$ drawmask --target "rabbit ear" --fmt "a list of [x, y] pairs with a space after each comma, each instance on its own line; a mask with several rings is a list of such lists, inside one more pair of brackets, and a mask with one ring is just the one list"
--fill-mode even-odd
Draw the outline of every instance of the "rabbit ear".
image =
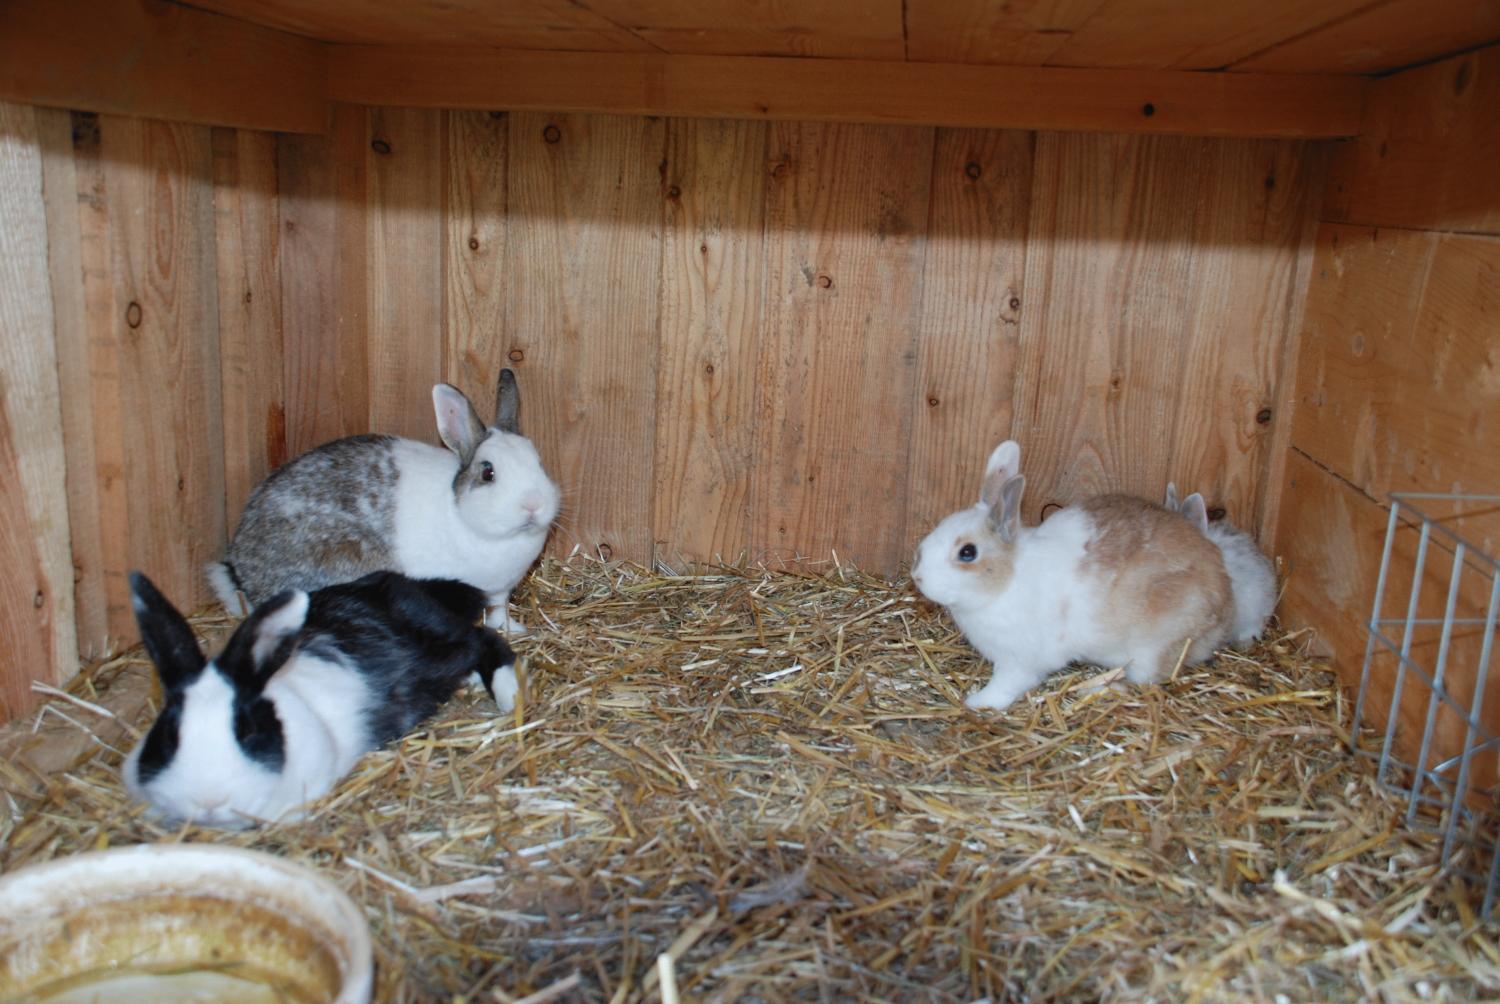
[[499, 375], [498, 383], [495, 427], [504, 432], [519, 434], [518, 414], [519, 410], [519, 392], [518, 385], [514, 372], [508, 368], [503, 368]]
[[980, 498], [984, 504], [994, 508], [999, 501], [1001, 492], [1007, 482], [1020, 474], [1020, 447], [1014, 440], [1007, 440], [996, 447], [987, 460]]
[[283, 666], [295, 650], [299, 634], [306, 620], [311, 598], [305, 591], [292, 590], [280, 593], [263, 602], [237, 629], [216, 663], [235, 685], [237, 693], [243, 698], [258, 695], [272, 675]]
[[1020, 526], [1021, 499], [1024, 491], [1025, 479], [1021, 474], [1008, 479], [1000, 489], [997, 503], [992, 505], [988, 521], [1005, 543], [1015, 542]]
[[1205, 500], [1201, 494], [1195, 492], [1185, 498], [1182, 502], [1180, 510], [1181, 514], [1201, 532], [1206, 533], [1208, 523]]
[[1180, 510], [1175, 483], [1169, 482], [1166, 487], [1165, 499], [1163, 504], [1166, 509], [1176, 512]]
[[457, 388], [445, 383], [434, 384], [432, 395], [438, 431], [443, 443], [459, 457], [461, 467], [467, 467], [486, 432], [486, 428], [467, 398]]
[[169, 692], [182, 689], [195, 678], [205, 664], [205, 659], [191, 630], [185, 619], [144, 574], [137, 571], [129, 574], [134, 612], [144, 645], [157, 671], [165, 690]]

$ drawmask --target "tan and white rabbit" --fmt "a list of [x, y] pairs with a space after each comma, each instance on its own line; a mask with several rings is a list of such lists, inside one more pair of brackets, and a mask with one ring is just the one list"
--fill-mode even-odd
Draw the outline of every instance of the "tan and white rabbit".
[[1175, 484], [1168, 483], [1164, 505], [1167, 509], [1178, 512], [1219, 548], [1233, 588], [1235, 615], [1231, 641], [1236, 646], [1244, 646], [1259, 638], [1276, 605], [1278, 588], [1274, 564], [1259, 548], [1250, 534], [1223, 520], [1209, 522], [1205, 500], [1196, 491], [1178, 502]]
[[994, 667], [988, 684], [967, 698], [969, 707], [1003, 709], [1050, 674], [1075, 660], [1124, 667], [1126, 678], [1137, 684], [1164, 679], [1184, 653], [1188, 665], [1205, 661], [1229, 638], [1234, 611], [1230, 580], [1218, 549], [1182, 518], [1151, 502], [1123, 495], [1099, 495], [1055, 513], [1038, 527], [1022, 526], [1019, 513], [1025, 481], [1020, 472], [1020, 447], [1009, 440], [995, 449], [987, 464], [978, 504], [946, 517], [919, 545], [911, 575], [918, 590], [948, 610], [968, 640]]

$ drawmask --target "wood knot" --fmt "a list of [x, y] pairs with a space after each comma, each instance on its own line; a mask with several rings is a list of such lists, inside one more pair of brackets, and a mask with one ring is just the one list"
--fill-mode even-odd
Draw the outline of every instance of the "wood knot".
[[1206, 515], [1210, 521], [1219, 521], [1224, 519], [1227, 513], [1223, 507], [1216, 507], [1208, 509]]
[[392, 153], [392, 148], [389, 142], [381, 138], [376, 138], [371, 143], [371, 148], [376, 154], [383, 155], [388, 155]]
[[1008, 304], [1009, 308], [1014, 311], [1019, 309], [1021, 305], [1021, 300], [1017, 297], [1013, 296], [1009, 299]]
[[937, 407], [940, 403], [940, 399], [934, 396], [929, 396], [927, 399], [927, 403], [929, 407]]
[[253, 291], [248, 290], [244, 293], [243, 302], [248, 305], [252, 303], [253, 299]]
[[555, 124], [550, 123], [542, 130], [542, 136], [545, 142], [549, 144], [555, 144], [559, 142], [561, 138], [561, 129]]
[[1265, 425], [1271, 422], [1273, 415], [1272, 409], [1268, 408], [1263, 408], [1257, 412], [1255, 418], [1256, 422], [1261, 425]]
[[611, 559], [612, 555], [612, 547], [606, 542], [601, 542], [597, 549], [601, 559], [607, 561]]
[[1276, 185], [1276, 179], [1274, 174], [1267, 176], [1264, 180], [1264, 186], [1267, 191], [1273, 190]]
[[1153, 117], [1156, 111], [1154, 104], [1149, 101], [1142, 106], [1142, 114], [1146, 117]]
[[477, 236], [470, 236], [468, 240], [468, 246], [471, 251], [478, 251], [480, 248], [480, 242]]
[[524, 351], [518, 347], [510, 350], [507, 354], [507, 358], [512, 362], [519, 363], [524, 360]]
[[43, 590], [37, 590], [34, 596], [33, 602], [35, 608], [39, 609], [43, 607], [45, 603], [45, 594]]
[[704, 365], [704, 373], [709, 376], [713, 376], [715, 372], [715, 367], [711, 362]]
[[816, 283], [820, 288], [827, 289], [831, 289], [834, 284], [832, 277], [825, 273], [819, 273], [816, 279]]
[[976, 162], [969, 162], [964, 169], [965, 175], [971, 180], [978, 180], [982, 175], [982, 169], [980, 164]]
[[142, 322], [143, 318], [143, 311], [141, 305], [135, 301], [131, 301], [127, 306], [125, 318], [129, 328], [134, 329], [138, 328]]
[[681, 195], [681, 191], [680, 187], [676, 185], [671, 185], [666, 192], [668, 199], [675, 201], [679, 200]]

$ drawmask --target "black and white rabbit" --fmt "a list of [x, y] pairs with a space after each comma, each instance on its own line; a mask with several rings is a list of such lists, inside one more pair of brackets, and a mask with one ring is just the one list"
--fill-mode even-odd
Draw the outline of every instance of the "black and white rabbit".
[[217, 658], [207, 662], [186, 620], [143, 574], [130, 575], [135, 615], [147, 653], [156, 667], [164, 692], [164, 706], [142, 742], [127, 756], [122, 772], [127, 789], [169, 818], [220, 827], [243, 828], [261, 821], [295, 819], [299, 807], [326, 794], [363, 754], [408, 732], [438, 709], [473, 674], [505, 710], [513, 704], [515, 690], [514, 655], [503, 638], [481, 624], [486, 594], [471, 586], [448, 579], [417, 580], [387, 571], [311, 592], [288, 590], [264, 600], [236, 629]]
[[231, 613], [245, 614], [241, 593], [252, 607], [286, 589], [312, 590], [388, 568], [412, 576], [456, 579], [484, 590], [494, 611], [489, 623], [519, 633], [525, 630], [508, 615], [509, 595], [539, 555], [559, 506], [559, 490], [546, 473], [534, 445], [518, 431], [519, 394], [514, 372], [505, 368], [499, 376], [495, 425], [486, 427], [466, 397], [450, 384], [435, 384], [432, 394], [439, 435], [447, 449], [411, 439], [379, 435], [361, 435], [336, 440], [301, 454], [273, 472], [251, 494], [224, 560], [207, 566], [212, 589]]
[[1163, 506], [1182, 515], [1219, 548], [1233, 587], [1235, 612], [1231, 640], [1235, 646], [1244, 646], [1259, 638], [1276, 605], [1278, 591], [1276, 573], [1270, 558], [1263, 553], [1249, 533], [1223, 520], [1209, 521], [1204, 497], [1195, 491], [1179, 502], [1175, 484], [1168, 483]]

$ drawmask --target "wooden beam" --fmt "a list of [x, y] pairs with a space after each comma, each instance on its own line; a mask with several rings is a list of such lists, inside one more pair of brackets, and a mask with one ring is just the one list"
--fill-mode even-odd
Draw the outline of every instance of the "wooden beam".
[[1256, 137], [1341, 137], [1357, 134], [1367, 81], [1347, 77], [954, 65], [826, 59], [498, 50], [466, 47], [337, 46], [329, 47], [329, 86], [332, 99], [362, 104], [760, 119]]
[[29, 104], [189, 122], [291, 132], [325, 132], [328, 119], [322, 44], [222, 16], [154, 0], [9, 0], [0, 7], [0, 99]]

